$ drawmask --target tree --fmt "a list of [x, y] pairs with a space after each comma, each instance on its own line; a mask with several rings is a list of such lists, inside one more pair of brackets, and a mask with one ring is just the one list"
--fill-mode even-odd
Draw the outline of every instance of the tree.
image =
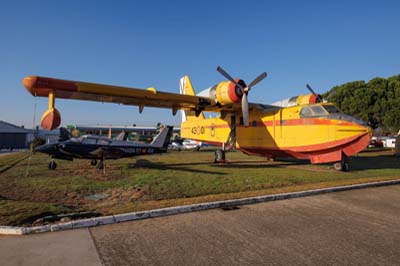
[[400, 127], [400, 74], [386, 79], [380, 77], [372, 79], [367, 83], [364, 81], [355, 81], [336, 86], [323, 95], [331, 102], [335, 103], [343, 112], [360, 118], [369, 123], [373, 127], [380, 127], [386, 132], [397, 132]]

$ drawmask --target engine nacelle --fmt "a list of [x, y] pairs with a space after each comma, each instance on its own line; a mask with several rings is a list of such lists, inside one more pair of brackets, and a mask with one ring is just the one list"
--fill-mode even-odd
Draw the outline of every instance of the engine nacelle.
[[[196, 95], [206, 97], [213, 99], [217, 104], [224, 105], [240, 102], [241, 99], [243, 95], [242, 91], [240, 87], [236, 86], [236, 84], [230, 81], [223, 81], [214, 86], [202, 91]], [[244, 88], [246, 87], [245, 81], [238, 79], [235, 81], [239, 84]]]
[[307, 95], [302, 95], [296, 96], [279, 101], [272, 103], [271, 105], [282, 107], [289, 107], [293, 106], [302, 105], [313, 104], [321, 102], [322, 97], [321, 95], [309, 94], [305, 94]]

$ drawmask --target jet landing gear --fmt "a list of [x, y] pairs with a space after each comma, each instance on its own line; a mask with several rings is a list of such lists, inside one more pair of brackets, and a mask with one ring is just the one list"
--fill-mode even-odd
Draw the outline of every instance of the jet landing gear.
[[49, 170], [55, 170], [57, 166], [57, 165], [54, 159], [52, 159], [49, 164], [48, 166]]
[[105, 164], [103, 160], [100, 160], [96, 167], [98, 169], [100, 169], [98, 170], [104, 169]]
[[335, 170], [339, 171], [348, 172], [350, 171], [350, 164], [349, 159], [343, 152], [341, 161], [339, 162], [334, 163], [334, 166]]
[[96, 169], [101, 170], [103, 170], [105, 165], [105, 164], [104, 160], [100, 160], [99, 163], [96, 159], [92, 159], [90, 162], [90, 165], [95, 166], [96, 166]]

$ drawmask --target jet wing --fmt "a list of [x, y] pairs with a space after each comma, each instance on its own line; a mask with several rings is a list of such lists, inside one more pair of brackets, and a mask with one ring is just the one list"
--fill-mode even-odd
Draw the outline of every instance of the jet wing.
[[[55, 97], [57, 98], [105, 102], [139, 106], [144, 107], [144, 106], [164, 108], [170, 108], [175, 111], [178, 109], [215, 112], [226, 111], [228, 112], [241, 111], [241, 107], [240, 103], [221, 106], [217, 105], [213, 99], [205, 97], [158, 91], [153, 88], [142, 89], [140, 88], [132, 88], [100, 84], [84, 82], [64, 80], [52, 78], [35, 76], [28, 76], [23, 79], [23, 85], [33, 96], [44, 97], [48, 97], [50, 92], [53, 92]], [[249, 108], [255, 107], [254, 104], [249, 104]]]

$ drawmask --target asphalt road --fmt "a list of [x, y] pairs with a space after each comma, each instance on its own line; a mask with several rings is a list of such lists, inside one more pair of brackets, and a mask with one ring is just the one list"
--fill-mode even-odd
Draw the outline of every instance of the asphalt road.
[[384, 187], [364, 189], [243, 206], [235, 210], [214, 210], [177, 215], [84, 229], [18, 237], [0, 236], [0, 265], [164, 265], [400, 265], [400, 185]]

